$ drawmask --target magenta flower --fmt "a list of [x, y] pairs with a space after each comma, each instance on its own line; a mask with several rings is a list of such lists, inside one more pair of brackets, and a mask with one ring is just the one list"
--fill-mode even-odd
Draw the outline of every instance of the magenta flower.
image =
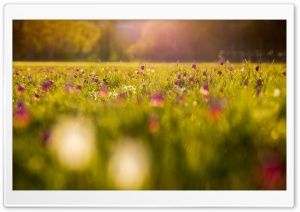
[[196, 69], [196, 64], [193, 64], [191, 68], [194, 69]]
[[189, 79], [189, 82], [192, 83], [194, 82], [194, 77], [192, 75]]
[[77, 85], [76, 87], [76, 91], [81, 91], [82, 88], [81, 85]]
[[153, 95], [150, 100], [150, 105], [157, 107], [165, 105], [164, 104], [164, 98], [162, 94], [160, 93], [156, 93], [158, 94]]
[[14, 127], [21, 128], [25, 127], [29, 125], [32, 119], [31, 115], [27, 109], [25, 107], [23, 102], [21, 101], [20, 100], [17, 104], [17, 107], [13, 115], [13, 123]]
[[25, 90], [25, 88], [23, 86], [19, 85], [18, 84], [18, 89], [17, 90], [18, 94], [23, 94]]
[[186, 77], [186, 72], [185, 73], [184, 71], [183, 76]]
[[37, 99], [35, 100], [39, 99], [39, 96], [36, 92], [33, 96], [33, 99]]
[[175, 81], [174, 83], [175, 87], [179, 87], [179, 81]]
[[201, 86], [200, 91], [200, 93], [204, 95], [208, 95], [209, 91], [209, 89], [208, 84], [203, 84], [205, 85]]
[[180, 81], [181, 78], [181, 75], [179, 74], [178, 73], [177, 77]]
[[142, 64], [140, 67], [141, 70], [144, 70], [145, 68], [144, 64], [143, 66]]
[[46, 92], [52, 87], [53, 83], [52, 81], [45, 80], [42, 84], [42, 89], [45, 93]]
[[88, 85], [86, 84], [88, 84], [88, 80], [86, 78], [84, 81], [84, 84]]

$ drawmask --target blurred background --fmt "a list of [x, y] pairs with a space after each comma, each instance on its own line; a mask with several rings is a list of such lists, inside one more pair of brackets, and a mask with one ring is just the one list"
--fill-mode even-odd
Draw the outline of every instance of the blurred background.
[[139, 20], [78, 20], [14, 20], [13, 25], [13, 61], [100, 61], [104, 62], [111, 61], [148, 61], [171, 62], [178, 61], [193, 62], [207, 62], [219, 60], [218, 55], [222, 54], [226, 60], [233, 62], [240, 62], [246, 59], [255, 62], [286, 62], [286, 20], [183, 20], [165, 21], [161, 20], [155, 21], [149, 20], [145, 21]]

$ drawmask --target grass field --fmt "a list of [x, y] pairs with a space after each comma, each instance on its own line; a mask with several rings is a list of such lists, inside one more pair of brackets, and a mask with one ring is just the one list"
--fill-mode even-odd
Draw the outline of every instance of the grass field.
[[80, 189], [89, 190], [129, 189], [164, 190], [281, 190], [286, 188], [286, 64], [252, 64], [247, 62], [241, 64], [198, 63], [194, 65], [190, 63], [52, 63], [31, 63], [13, 62], [13, 189], [18, 190]]

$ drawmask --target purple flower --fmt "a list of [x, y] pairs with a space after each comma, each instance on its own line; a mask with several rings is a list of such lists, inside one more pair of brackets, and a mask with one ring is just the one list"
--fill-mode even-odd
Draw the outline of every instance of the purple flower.
[[194, 69], [196, 69], [196, 64], [193, 64], [191, 68]]
[[143, 66], [142, 64], [140, 67], [141, 70], [144, 70], [145, 68], [144, 64]]
[[181, 75], [179, 73], [177, 76], [178, 79], [181, 79]]

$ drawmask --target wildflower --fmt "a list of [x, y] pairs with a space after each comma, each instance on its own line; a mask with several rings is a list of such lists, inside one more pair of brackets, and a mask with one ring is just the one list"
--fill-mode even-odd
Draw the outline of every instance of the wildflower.
[[52, 81], [45, 80], [42, 84], [42, 89], [45, 93], [46, 92], [52, 87], [53, 83]]
[[82, 88], [81, 85], [77, 85], [76, 87], [76, 91], [81, 91]]
[[126, 97], [126, 93], [121, 93], [119, 94], [117, 99], [118, 103], [121, 103], [125, 101]]
[[243, 86], [246, 87], [247, 87], [249, 83], [250, 82], [246, 79], [245, 81], [244, 79]]
[[189, 79], [189, 82], [192, 83], [194, 82], [194, 77], [192, 75]]
[[280, 95], [280, 91], [277, 87], [274, 91], [273, 95], [274, 97], [278, 97]]
[[220, 61], [220, 66], [223, 66], [224, 62], [222, 61]]
[[205, 72], [203, 72], [203, 78], [207, 78], [207, 73]]
[[19, 85], [17, 90], [18, 94], [23, 94], [25, 90], [25, 88], [23, 86]]
[[36, 92], [33, 96], [33, 99], [37, 100], [38, 98], [39, 100], [39, 96]]
[[193, 64], [191, 68], [195, 70], [196, 68], [196, 64]]
[[217, 100], [216, 100], [212, 102], [209, 106], [209, 119], [213, 121], [216, 121], [220, 119], [222, 115], [224, 109], [227, 105], [227, 100], [226, 98], [222, 98]]
[[156, 94], [152, 96], [150, 101], [150, 105], [155, 106], [163, 106], [164, 102], [164, 98], [162, 94], [158, 93], [159, 94]]
[[286, 72], [282, 72], [282, 76], [285, 77], [286, 77]]
[[256, 72], [260, 71], [259, 70], [259, 66], [256, 66], [255, 69]]
[[84, 81], [84, 84], [88, 85], [86, 84], [88, 84], [88, 80], [86, 78]]
[[48, 145], [50, 143], [51, 137], [51, 132], [48, 128], [48, 130], [45, 130], [42, 134], [41, 138], [42, 142], [44, 145]]
[[140, 67], [141, 70], [144, 70], [145, 68], [144, 64], [143, 66], [142, 64]]
[[179, 87], [179, 81], [175, 81], [174, 83], [175, 87]]
[[216, 73], [220, 76], [222, 75], [222, 71], [220, 70]]
[[99, 91], [100, 92], [98, 92], [100, 97], [102, 98], [106, 98], [108, 95], [108, 89], [106, 87], [102, 87]]
[[206, 95], [209, 93], [209, 89], [208, 84], [203, 84], [205, 85], [201, 86], [200, 91], [201, 94]]
[[179, 95], [178, 98], [178, 103], [181, 104], [184, 102], [184, 96], [183, 95]]
[[148, 128], [151, 133], [156, 133], [158, 131], [160, 127], [160, 123], [157, 115], [153, 114], [149, 117], [149, 124]]
[[32, 76], [30, 74], [28, 77], [28, 81], [32, 81]]
[[179, 73], [177, 76], [178, 81], [179, 80], [181, 79], [181, 75]]
[[74, 78], [77, 78], [77, 75], [74, 75]]
[[14, 127], [18, 128], [22, 128], [27, 127], [30, 123], [32, 119], [30, 112], [27, 110], [22, 101], [18, 101], [16, 110], [15, 111], [13, 115], [13, 123]]
[[65, 88], [65, 92], [69, 93], [73, 92], [73, 84], [72, 83], [68, 83], [66, 84], [64, 90]]
[[257, 79], [257, 86], [262, 86], [262, 80], [261, 79]]
[[185, 73], [184, 71], [183, 76], [186, 77], [186, 72]]

